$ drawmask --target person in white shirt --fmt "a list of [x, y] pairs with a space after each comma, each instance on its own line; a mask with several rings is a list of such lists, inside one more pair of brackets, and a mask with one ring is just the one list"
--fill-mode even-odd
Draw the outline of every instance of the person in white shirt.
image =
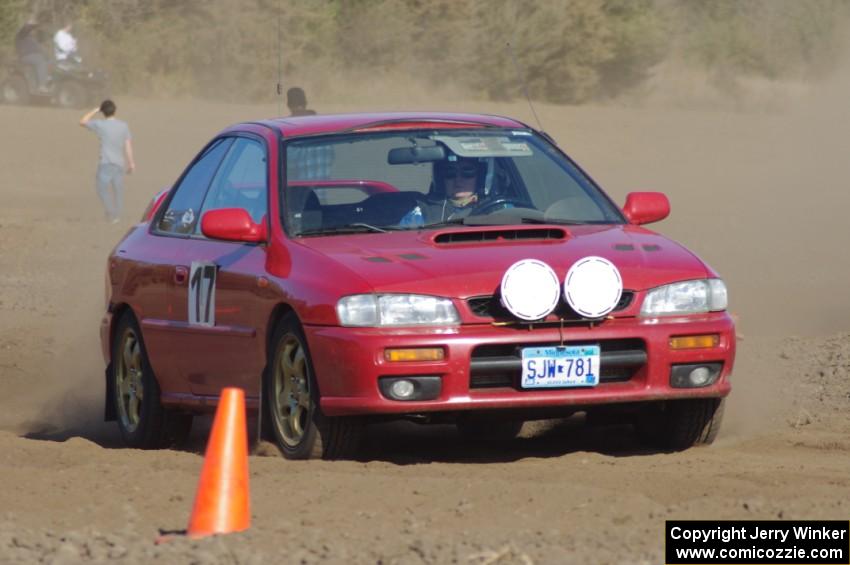
[[76, 40], [71, 33], [72, 23], [67, 23], [65, 26], [57, 31], [54, 36], [54, 52], [57, 62], [61, 62], [73, 60], [79, 61], [79, 57], [77, 53], [77, 44]]

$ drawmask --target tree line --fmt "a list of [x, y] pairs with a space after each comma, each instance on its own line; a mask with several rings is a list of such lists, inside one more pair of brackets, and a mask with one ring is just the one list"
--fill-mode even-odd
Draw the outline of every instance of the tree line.
[[266, 101], [273, 97], [276, 76], [308, 76], [313, 73], [345, 79], [349, 74], [411, 77], [432, 85], [452, 84], [482, 98], [511, 99], [523, 95], [524, 81], [533, 98], [556, 103], [580, 103], [619, 95], [643, 83], [658, 63], [672, 58], [725, 80], [738, 76], [807, 79], [828, 73], [841, 53], [850, 10], [849, 0], [142, 0], [3, 0], [0, 10], [0, 59], [14, 60], [14, 34], [29, 16], [39, 19], [47, 41], [63, 20], [71, 21], [86, 61], [110, 71], [114, 91], [141, 95], [179, 93], [219, 100]]

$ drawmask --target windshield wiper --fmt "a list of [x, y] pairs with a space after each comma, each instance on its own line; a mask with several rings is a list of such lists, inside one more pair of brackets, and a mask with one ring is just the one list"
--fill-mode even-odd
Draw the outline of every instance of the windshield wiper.
[[357, 233], [386, 233], [392, 229], [383, 228], [364, 223], [352, 223], [346, 225], [324, 228], [305, 230], [298, 232], [297, 236], [324, 235], [331, 235]]
[[454, 225], [461, 225], [465, 223], [466, 218], [464, 217], [462, 218], [458, 218], [450, 219], [440, 222], [428, 223], [418, 227], [421, 229], [426, 228], [433, 228], [449, 226]]
[[484, 216], [469, 216], [465, 218], [464, 225], [477, 226], [503, 226], [517, 224], [545, 224], [550, 222], [541, 217], [521, 215], [500, 215], [495, 214]]
[[537, 217], [519, 216], [468, 216], [463, 218], [457, 218], [423, 225], [418, 229], [429, 228], [438, 228], [456, 225], [479, 226], [493, 226], [519, 224], [539, 224], [566, 225], [582, 225], [600, 223], [611, 223], [609, 222], [581, 221], [575, 220], [549, 219]]
[[602, 224], [611, 222], [584, 221], [577, 220], [551, 219], [545, 221], [548, 223], [558, 225], [584, 225], [598, 223]]
[[542, 213], [536, 210], [511, 208], [493, 214], [485, 215], [473, 215], [457, 218], [453, 218], [440, 222], [428, 224], [421, 227], [426, 228], [431, 228], [455, 225], [482, 226], [488, 226], [492, 225], [499, 226], [518, 224], [539, 224], [550, 223], [544, 218]]
[[509, 217], [503, 216], [466, 216], [468, 217], [450, 219], [442, 222], [431, 223], [421, 226], [421, 228], [438, 228], [456, 225], [477, 226], [500, 226], [516, 224], [541, 224], [550, 223], [541, 218], [531, 217], [521, 217], [513, 216]]

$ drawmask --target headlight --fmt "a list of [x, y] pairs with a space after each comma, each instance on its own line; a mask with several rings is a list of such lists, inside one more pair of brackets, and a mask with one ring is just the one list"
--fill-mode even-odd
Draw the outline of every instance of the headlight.
[[383, 326], [442, 325], [455, 325], [460, 323], [459, 315], [450, 299], [422, 295], [400, 294], [387, 294], [381, 295], [365, 294], [348, 296], [339, 300], [336, 309], [340, 322], [344, 326], [376, 327]]
[[704, 279], [675, 283], [656, 288], [648, 292], [641, 307], [641, 316], [645, 317], [697, 313], [726, 310], [728, 304], [727, 291], [724, 282], [719, 279]]

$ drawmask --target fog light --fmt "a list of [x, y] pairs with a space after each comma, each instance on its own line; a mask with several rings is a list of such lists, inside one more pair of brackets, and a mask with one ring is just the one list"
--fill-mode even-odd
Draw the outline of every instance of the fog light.
[[704, 367], [698, 367], [690, 372], [689, 377], [692, 386], [697, 387], [701, 387], [706, 385], [711, 379], [711, 374], [708, 368]]
[[417, 348], [395, 349], [385, 349], [385, 360], [392, 362], [421, 361], [441, 361], [445, 357], [443, 348]]
[[675, 350], [682, 349], [713, 348], [719, 345], [720, 339], [718, 334], [708, 334], [706, 335], [678, 336], [670, 338], [669, 343], [670, 348]]
[[410, 381], [406, 380], [398, 380], [393, 382], [390, 388], [390, 391], [392, 395], [400, 399], [406, 399], [412, 396], [415, 390], [414, 384]]
[[676, 388], [700, 388], [709, 386], [714, 383], [719, 377], [722, 367], [722, 363], [704, 363], [702, 364], [691, 364], [675, 365], [671, 368], [670, 383], [671, 387]]
[[429, 376], [407, 376], [397, 377], [387, 376], [379, 378], [379, 387], [383, 396], [391, 400], [403, 401], [432, 400], [438, 397], [441, 392], [441, 376], [427, 375]]

